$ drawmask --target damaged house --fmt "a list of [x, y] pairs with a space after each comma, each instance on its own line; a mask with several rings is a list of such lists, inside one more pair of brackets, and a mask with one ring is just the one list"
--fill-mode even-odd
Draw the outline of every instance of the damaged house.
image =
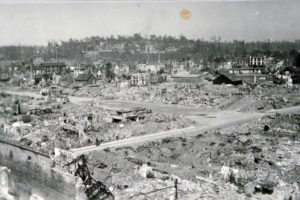
[[88, 73], [84, 74], [80, 74], [76, 77], [75, 82], [78, 83], [79, 83], [85, 86], [86, 85], [96, 84], [97, 80], [97, 78], [91, 73]]
[[65, 63], [61, 62], [45, 62], [38, 65], [32, 67], [32, 73], [34, 77], [35, 83], [36, 84], [40, 83], [42, 81], [47, 81], [54, 80], [56, 83], [60, 81], [56, 79], [58, 76], [65, 75], [67, 71], [67, 67]]

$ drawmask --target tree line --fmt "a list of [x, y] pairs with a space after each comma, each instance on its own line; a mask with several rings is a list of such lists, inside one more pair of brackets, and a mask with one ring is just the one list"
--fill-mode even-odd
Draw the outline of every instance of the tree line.
[[[144, 37], [137, 33], [131, 36], [118, 36], [102, 37], [98, 36], [88, 37], [81, 39], [70, 39], [66, 41], [49, 41], [46, 46], [4, 46], [0, 47], [0, 60], [29, 60], [36, 57], [53, 58], [58, 54], [60, 58], [73, 59], [84, 59], [85, 52], [94, 51], [99, 51], [99, 49], [111, 49], [114, 45], [123, 44], [123, 52], [114, 51], [107, 55], [113, 58], [118, 59], [134, 60], [139, 58], [143, 54], [145, 54], [145, 46], [150, 45], [159, 52], [165, 52], [169, 47], [176, 50], [161, 55], [161, 60], [179, 60], [188, 56], [193, 58], [196, 60], [203, 60], [209, 62], [221, 62], [225, 60], [237, 58], [244, 58], [250, 55], [254, 56], [258, 55], [262, 55], [274, 57], [276, 59], [294, 59], [297, 55], [300, 48], [300, 40], [290, 41], [257, 41], [247, 42], [242, 40], [224, 41], [219, 37], [213, 37], [209, 40], [199, 39], [189, 39], [184, 36], [176, 37], [164, 35], [164, 36], [151, 35], [147, 37]], [[146, 55], [141, 57], [146, 60]]]

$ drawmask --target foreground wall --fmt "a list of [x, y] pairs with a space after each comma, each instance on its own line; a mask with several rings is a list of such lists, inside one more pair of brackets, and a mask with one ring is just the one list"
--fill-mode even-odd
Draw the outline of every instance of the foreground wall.
[[24, 147], [6, 142], [0, 140], [0, 166], [6, 166], [10, 171], [9, 192], [19, 199], [22, 200], [29, 199], [33, 194], [41, 199], [53, 200], [62, 199], [77, 199], [78, 194], [76, 194], [76, 178], [68, 174], [55, 170], [51, 169], [52, 160], [46, 155], [29, 149]]

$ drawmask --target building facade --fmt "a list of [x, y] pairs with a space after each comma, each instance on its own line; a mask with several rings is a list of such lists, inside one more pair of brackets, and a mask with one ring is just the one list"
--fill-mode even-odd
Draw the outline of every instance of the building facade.
[[265, 66], [265, 62], [266, 58], [265, 56], [261, 57], [254, 57], [250, 56], [249, 59], [249, 66], [254, 67], [263, 67]]
[[60, 62], [56, 62], [46, 63], [47, 62], [43, 63], [39, 64], [41, 65], [33, 66], [32, 72], [33, 70], [33, 75], [35, 76], [39, 74], [46, 75], [50, 75], [52, 76], [54, 74], [61, 75], [65, 75], [67, 70], [67, 67], [65, 63]]

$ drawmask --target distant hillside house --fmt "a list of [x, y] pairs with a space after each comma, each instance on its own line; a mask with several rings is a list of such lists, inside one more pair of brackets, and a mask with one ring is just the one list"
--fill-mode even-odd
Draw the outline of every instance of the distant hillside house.
[[91, 74], [80, 74], [76, 77], [75, 82], [80, 83], [83, 85], [85, 85], [96, 84], [97, 80], [97, 79], [94, 75], [90, 73]]
[[157, 51], [154, 46], [154, 45], [149, 44], [145, 46], [144, 53], [157, 53]]
[[34, 58], [33, 61], [33, 65], [37, 66], [43, 63], [44, 63], [44, 59], [42, 58], [41, 58], [37, 57], [39, 58]]
[[114, 51], [121, 52], [125, 52], [124, 48], [125, 50], [124, 46], [125, 48], [125, 43], [119, 43], [121, 44], [116, 44], [112, 46], [112, 50]]

